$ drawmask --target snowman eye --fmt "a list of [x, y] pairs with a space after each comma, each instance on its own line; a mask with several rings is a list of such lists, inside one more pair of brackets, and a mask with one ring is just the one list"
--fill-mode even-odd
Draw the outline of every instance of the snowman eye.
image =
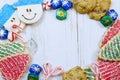
[[27, 10], [26, 8], [26, 12], [29, 12], [28, 8]]
[[15, 20], [15, 18], [12, 19]]
[[30, 12], [33, 12], [31, 11], [33, 10], [29, 9]]
[[13, 22], [13, 20], [10, 21]]

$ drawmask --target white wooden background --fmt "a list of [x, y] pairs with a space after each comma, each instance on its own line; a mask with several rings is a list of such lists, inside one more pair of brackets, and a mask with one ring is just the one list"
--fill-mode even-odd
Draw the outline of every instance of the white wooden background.
[[[28, 25], [22, 34], [27, 42], [31, 37], [37, 42], [38, 47], [37, 52], [32, 55], [32, 59], [30, 64], [34, 63], [42, 65], [45, 61], [48, 61], [52, 63], [54, 67], [58, 65], [59, 65], [63, 66], [65, 70], [69, 70], [71, 68], [78, 65], [82, 67], [88, 66], [88, 65], [94, 61], [95, 61], [97, 54], [99, 50], [99, 43], [103, 35], [106, 30], [100, 23], [100, 22], [93, 20], [89, 19], [89, 17], [85, 14], [86, 15], [79, 14], [74, 11], [74, 9], [71, 9], [67, 11], [68, 15], [66, 20], [60, 21], [55, 18], [55, 10], [49, 10], [44, 12], [43, 16], [39, 22], [35, 24], [31, 25]], [[119, 14], [120, 16], [120, 0], [112, 0], [112, 3], [111, 8], [116, 10]], [[12, 4], [14, 2], [18, 0], [0, 0], [0, 8], [6, 3]], [[27, 71], [22, 79], [23, 80], [27, 80], [28, 69]], [[50, 80], [61, 80], [61, 78], [54, 78]], [[1, 78], [0, 80], [2, 80]]]

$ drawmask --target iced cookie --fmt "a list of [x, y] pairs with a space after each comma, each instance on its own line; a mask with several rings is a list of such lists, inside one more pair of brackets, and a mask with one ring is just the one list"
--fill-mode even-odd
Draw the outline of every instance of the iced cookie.
[[17, 11], [16, 9], [19, 19], [26, 24], [31, 24], [35, 23], [41, 18], [43, 13], [43, 9], [41, 4], [37, 4], [35, 5], [31, 5], [21, 6], [17, 7]]
[[98, 64], [97, 62], [99, 71], [101, 79], [102, 80], [120, 80], [120, 63], [118, 62], [112, 62], [100, 60], [98, 60]]
[[87, 68], [84, 68], [84, 72], [86, 75], [87, 76], [87, 80], [95, 80], [95, 79], [94, 75], [92, 71], [89, 67], [85, 67]]
[[96, 6], [96, 0], [73, 0], [72, 3], [73, 1], [73, 6], [76, 11], [82, 14], [91, 12]]
[[[102, 16], [103, 17], [109, 9], [111, 4], [111, 0], [97, 0], [97, 4], [95, 8], [94, 7], [93, 11], [88, 13], [88, 14], [91, 19], [100, 20]], [[91, 2], [92, 2], [92, 1], [91, 0]]]
[[109, 28], [103, 37], [103, 38], [100, 43], [100, 48], [101, 48], [110, 40], [117, 34], [118, 34], [118, 33], [120, 30], [120, 20], [117, 19], [112, 26], [112, 27]]
[[30, 56], [27, 54], [16, 54], [18, 55], [11, 56], [0, 60], [0, 72], [2, 77], [6, 80], [20, 80], [20, 78], [26, 70], [27, 67], [30, 60]]
[[25, 27], [25, 23], [24, 23], [21, 21], [20, 20], [18, 17], [16, 12], [15, 11], [12, 15], [7, 21], [4, 25], [4, 28], [8, 30], [9, 31], [13, 31], [18, 32], [22, 31]]
[[13, 4], [17, 12], [19, 19], [26, 24], [31, 24], [35, 23], [41, 18], [43, 13], [43, 9], [42, 4], [43, 0], [19, 0], [19, 1]]
[[[8, 4], [5, 4], [2, 8], [0, 12], [0, 19], [1, 17], [0, 22], [0, 27], [3, 27], [9, 31], [11, 31], [20, 32], [20, 28], [23, 29], [25, 26], [26, 25], [22, 22], [20, 20], [17, 16], [17, 15], [13, 6]], [[16, 26], [12, 26], [14, 25], [18, 25]], [[19, 26], [19, 28], [17, 27], [18, 26]]]
[[98, 58], [101, 59], [105, 60], [106, 61], [120, 61], [120, 33], [119, 33], [111, 39], [104, 47], [102, 47], [99, 53], [99, 54]]
[[87, 80], [86, 76], [83, 70], [84, 69], [82, 69], [78, 66], [77, 66], [73, 68], [68, 71], [63, 73], [62, 76], [62, 80]]
[[11, 54], [22, 53], [23, 52], [25, 47], [22, 43], [12, 42], [13, 43], [8, 43], [0, 44], [0, 59], [5, 57], [8, 56], [13, 55]]

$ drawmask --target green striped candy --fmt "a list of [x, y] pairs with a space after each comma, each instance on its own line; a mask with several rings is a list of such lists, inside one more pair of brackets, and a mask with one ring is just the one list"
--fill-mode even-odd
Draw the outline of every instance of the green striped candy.
[[109, 41], [100, 51], [98, 57], [101, 59], [111, 61], [120, 61], [120, 32], [118, 35], [113, 38], [113, 40]]
[[89, 67], [85, 68], [84, 67], [84, 71], [87, 77], [87, 80], [95, 80], [95, 78], [93, 74], [93, 73]]
[[7, 57], [5, 56], [10, 56], [11, 54], [22, 53], [24, 50], [25, 46], [23, 44], [15, 42], [11, 42], [13, 43], [8, 43], [0, 44], [0, 58]]

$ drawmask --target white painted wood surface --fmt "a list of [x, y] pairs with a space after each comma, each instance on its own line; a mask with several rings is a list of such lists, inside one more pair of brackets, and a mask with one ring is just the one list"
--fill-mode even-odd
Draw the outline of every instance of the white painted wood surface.
[[[43, 16], [40, 21], [35, 24], [31, 25], [28, 25], [22, 34], [27, 42], [32, 37], [37, 43], [38, 47], [37, 52], [32, 55], [32, 59], [30, 64], [35, 63], [42, 65], [45, 61], [48, 61], [52, 63], [54, 67], [59, 65], [63, 66], [65, 70], [68, 70], [73, 67], [78, 65], [84, 67], [95, 61], [97, 54], [99, 50], [99, 43], [102, 37], [102, 36], [106, 30], [98, 21], [92, 20], [86, 15], [82, 15], [75, 12], [74, 9], [71, 9], [67, 11], [68, 17], [67, 15], [67, 20], [61, 21], [57, 20], [55, 17], [55, 10], [51, 10], [47, 11], [44, 12]], [[116, 10], [119, 14], [120, 16], [120, 0], [112, 0], [112, 4], [111, 8]], [[14, 2], [18, 0], [0, 0], [0, 8], [6, 3], [12, 4]], [[27, 80], [28, 69], [27, 72], [26, 72], [21, 80]], [[54, 78], [50, 80], [61, 80], [61, 78]], [[0, 41], [0, 42], [4, 42], [5, 41]], [[2, 80], [1, 78], [0, 80]]]

